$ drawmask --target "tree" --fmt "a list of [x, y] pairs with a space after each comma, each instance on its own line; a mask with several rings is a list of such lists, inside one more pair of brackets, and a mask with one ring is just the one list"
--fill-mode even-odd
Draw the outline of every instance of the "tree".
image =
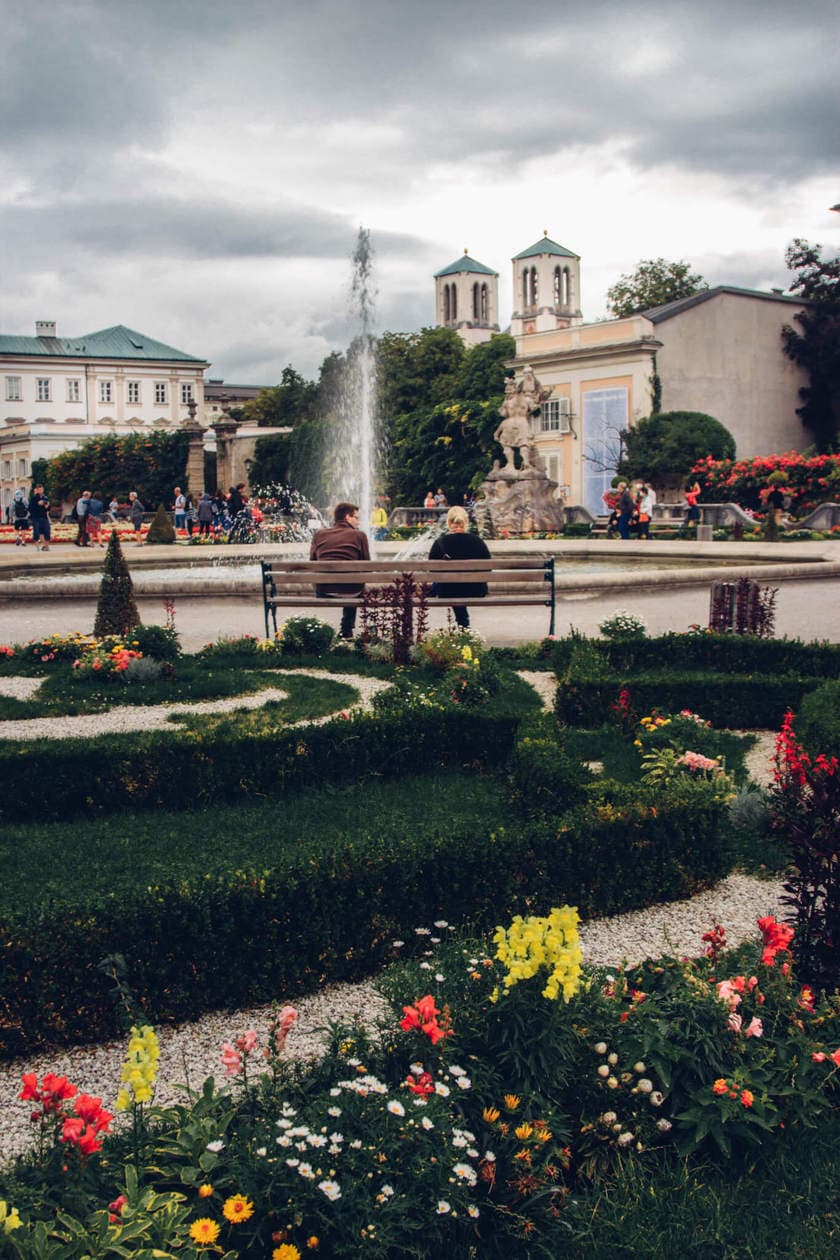
[[281, 380], [278, 385], [261, 390], [257, 397], [244, 405], [241, 409], [243, 417], [247, 422], [261, 426], [275, 426], [290, 427], [313, 414], [317, 397], [317, 386], [300, 375], [291, 365], [286, 365], [281, 374]]
[[628, 479], [639, 479], [659, 486], [678, 485], [687, 475], [697, 461], [710, 456], [714, 459], [734, 459], [735, 440], [726, 428], [714, 418], [703, 413], [683, 411], [654, 414], [640, 420], [631, 429], [622, 431], [624, 452], [618, 466], [618, 474]]
[[275, 482], [284, 483], [289, 482], [290, 440], [293, 435], [280, 433], [258, 438], [255, 443], [254, 458], [248, 461], [248, 476], [250, 487], [266, 486]]
[[92, 438], [76, 448], [52, 457], [48, 462], [43, 480], [48, 497], [55, 503], [76, 498], [82, 489], [99, 485], [108, 497], [114, 495], [124, 500], [131, 489], [137, 489], [145, 501], [171, 503], [174, 485], [197, 490], [202, 487], [188, 487], [185, 477], [188, 448], [188, 435], [182, 430], [174, 432], [137, 432], [124, 435]]
[[109, 635], [125, 636], [141, 623], [134, 595], [132, 579], [120, 545], [118, 531], [113, 529], [106, 554], [96, 610], [93, 634], [99, 638]]
[[805, 310], [794, 317], [802, 332], [786, 325], [781, 332], [786, 355], [809, 372], [809, 385], [799, 390], [804, 405], [796, 410], [803, 423], [812, 433], [819, 451], [823, 453], [835, 450], [840, 442], [840, 257], [822, 259], [820, 247], [797, 238], [785, 251], [788, 268], [798, 273], [790, 290], [810, 303]]
[[607, 292], [608, 308], [614, 317], [621, 318], [706, 290], [709, 286], [700, 275], [690, 273], [690, 264], [683, 262], [670, 262], [662, 257], [641, 261], [634, 272], [622, 276]]

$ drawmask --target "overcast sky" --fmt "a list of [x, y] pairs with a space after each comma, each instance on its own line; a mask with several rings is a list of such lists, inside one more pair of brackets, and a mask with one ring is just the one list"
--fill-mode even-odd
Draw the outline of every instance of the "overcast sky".
[[685, 259], [710, 282], [761, 288], [788, 286], [783, 250], [795, 236], [840, 246], [840, 166], [840, 9], [835, 0], [703, 0], [624, 3], [596, 0], [354, 0], [51, 0], [0, 0], [0, 332], [33, 334], [35, 319], [56, 319], [59, 335], [73, 336], [122, 323], [212, 362], [211, 374], [236, 383], [275, 384], [287, 362], [313, 377], [326, 353], [347, 345], [350, 256], [359, 225], [369, 228], [376, 253], [377, 328], [409, 332], [434, 322], [433, 273], [468, 249], [499, 273], [502, 326], [511, 311], [511, 257], [544, 233], [582, 256], [582, 312], [588, 321], [605, 315], [606, 288], [645, 257]]

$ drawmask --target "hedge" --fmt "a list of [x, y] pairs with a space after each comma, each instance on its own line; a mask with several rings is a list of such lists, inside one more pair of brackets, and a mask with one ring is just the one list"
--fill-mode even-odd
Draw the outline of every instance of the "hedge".
[[796, 735], [814, 758], [820, 754], [840, 759], [840, 681], [832, 680], [817, 688], [804, 698], [795, 723]]
[[552, 642], [546, 646], [546, 659], [558, 673], [562, 672], [583, 643], [591, 646], [607, 668], [623, 674], [634, 671], [678, 669], [693, 670], [704, 669], [733, 674], [791, 674], [805, 677], [840, 678], [840, 644], [812, 643], [786, 639], [762, 639], [746, 635], [701, 633], [697, 634], [669, 633], [658, 637], [616, 641], [573, 636]]
[[560, 681], [555, 700], [555, 713], [560, 721], [569, 725], [594, 728], [611, 719], [620, 690], [629, 692], [630, 705], [641, 716], [655, 709], [666, 712], [677, 712], [687, 707], [719, 727], [779, 729], [787, 709], [797, 709], [806, 695], [820, 685], [821, 679], [796, 677], [738, 676], [699, 672], [676, 675], [664, 672], [601, 678], [579, 678], [571, 674]]
[[134, 897], [103, 897], [75, 909], [51, 908], [0, 923], [4, 967], [0, 992], [0, 1055], [15, 1056], [44, 1044], [101, 1041], [118, 1034], [118, 1021], [109, 980], [97, 966], [107, 955], [122, 954], [128, 966], [128, 982], [152, 1022], [191, 1019], [206, 1011], [293, 996], [332, 981], [355, 980], [369, 974], [391, 956], [391, 940], [439, 916], [483, 930], [520, 911], [546, 912], [552, 904], [575, 903], [584, 917], [615, 913], [690, 895], [729, 870], [721, 807], [696, 786], [689, 798], [635, 789], [621, 799], [579, 808], [564, 819], [542, 820], [509, 830], [432, 835], [398, 845], [393, 838], [373, 835], [325, 851], [307, 847], [284, 853], [273, 869], [244, 871], [138, 890]]
[[144, 732], [92, 742], [79, 740], [45, 741], [37, 745], [8, 743], [0, 748], [0, 776], [11, 788], [0, 798], [0, 821], [49, 821], [98, 816], [128, 810], [183, 809], [246, 796], [277, 796], [284, 791], [305, 786], [349, 782], [369, 774], [400, 775], [407, 764], [417, 768], [472, 764], [476, 761], [492, 766], [503, 763], [511, 753], [518, 719], [490, 716], [463, 709], [409, 713], [398, 720], [356, 716], [298, 730], [281, 730], [270, 735], [198, 734], [189, 738]]

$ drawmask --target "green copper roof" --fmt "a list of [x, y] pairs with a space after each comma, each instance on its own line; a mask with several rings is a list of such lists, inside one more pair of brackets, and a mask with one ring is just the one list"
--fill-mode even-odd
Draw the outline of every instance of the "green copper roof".
[[184, 362], [202, 364], [206, 362], [122, 325], [72, 338], [0, 335], [0, 354], [63, 357], [90, 359], [98, 358]]
[[435, 274], [435, 278], [467, 272], [494, 276], [498, 274], [493, 270], [472, 258], [465, 252], [462, 256]]
[[541, 255], [554, 255], [576, 259], [580, 257], [549, 238], [545, 235], [544, 237], [514, 257], [513, 261]]

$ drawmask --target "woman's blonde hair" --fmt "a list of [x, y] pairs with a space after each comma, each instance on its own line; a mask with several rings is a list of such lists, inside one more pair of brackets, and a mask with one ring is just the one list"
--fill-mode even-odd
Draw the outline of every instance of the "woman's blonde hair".
[[453, 525], [458, 524], [466, 527], [468, 523], [468, 515], [464, 508], [459, 506], [452, 506], [447, 513], [447, 526], [451, 529]]

